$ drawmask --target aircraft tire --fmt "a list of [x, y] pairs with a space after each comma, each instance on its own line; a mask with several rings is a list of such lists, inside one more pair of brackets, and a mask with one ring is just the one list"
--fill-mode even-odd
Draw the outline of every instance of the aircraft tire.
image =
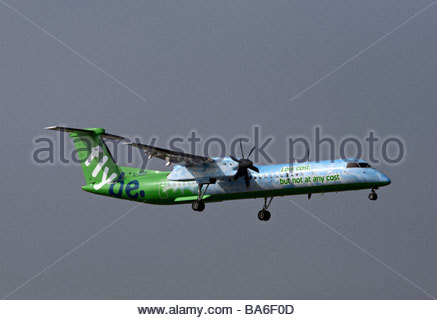
[[371, 192], [368, 197], [369, 197], [369, 200], [374, 201], [375, 201], [379, 198], [378, 197], [377, 193], [373, 192]]
[[201, 212], [202, 211], [205, 209], [205, 203], [201, 200], [199, 201], [197, 200], [192, 203], [192, 209], [195, 211]]
[[199, 202], [199, 206], [198, 211], [201, 212], [205, 209], [205, 204], [201, 199]]
[[265, 214], [264, 221], [269, 221], [271, 217], [271, 215], [269, 211], [265, 211]]
[[262, 221], [268, 221], [270, 219], [271, 215], [269, 211], [265, 210], [260, 210], [258, 213], [258, 219]]

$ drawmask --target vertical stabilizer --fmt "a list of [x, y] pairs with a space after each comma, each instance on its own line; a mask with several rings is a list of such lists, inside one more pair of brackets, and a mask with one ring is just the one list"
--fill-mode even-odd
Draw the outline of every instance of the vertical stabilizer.
[[89, 185], [93, 185], [94, 190], [98, 190], [105, 184], [114, 181], [120, 174], [120, 170], [114, 160], [103, 139], [104, 138], [110, 138], [119, 140], [123, 140], [123, 137], [107, 134], [103, 128], [97, 128], [79, 129], [54, 126], [45, 128], [46, 129], [68, 132], [76, 147], [77, 157], [81, 164], [86, 184]]

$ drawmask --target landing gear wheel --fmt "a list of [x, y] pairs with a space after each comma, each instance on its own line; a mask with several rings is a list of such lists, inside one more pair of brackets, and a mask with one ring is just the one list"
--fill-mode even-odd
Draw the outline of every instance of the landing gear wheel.
[[205, 203], [201, 200], [197, 200], [192, 203], [192, 209], [195, 211], [201, 212], [202, 211], [205, 209]]
[[264, 200], [264, 204], [263, 209], [258, 212], [258, 216], [259, 220], [264, 221], [269, 221], [271, 217], [271, 215], [268, 209], [273, 199], [273, 197], [265, 197]]
[[376, 201], [378, 198], [378, 196], [376, 192], [371, 192], [368, 196], [369, 200], [374, 201]]
[[265, 214], [264, 221], [269, 221], [271, 217], [271, 215], [269, 211], [265, 211]]
[[270, 220], [271, 215], [269, 211], [265, 210], [261, 210], [258, 212], [258, 216], [259, 220], [263, 221], [267, 221]]

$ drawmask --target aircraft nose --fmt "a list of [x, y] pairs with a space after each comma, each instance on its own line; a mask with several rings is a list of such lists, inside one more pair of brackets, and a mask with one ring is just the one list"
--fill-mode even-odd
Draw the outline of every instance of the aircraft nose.
[[391, 179], [387, 176], [383, 174], [382, 173], [381, 181], [383, 184], [383, 186], [389, 185], [391, 183]]

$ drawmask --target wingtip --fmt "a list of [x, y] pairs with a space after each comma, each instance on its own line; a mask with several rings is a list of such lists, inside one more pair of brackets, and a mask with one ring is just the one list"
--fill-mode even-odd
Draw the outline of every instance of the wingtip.
[[49, 130], [54, 130], [58, 127], [56, 126], [47, 126], [49, 127], [45, 127], [42, 129]]

